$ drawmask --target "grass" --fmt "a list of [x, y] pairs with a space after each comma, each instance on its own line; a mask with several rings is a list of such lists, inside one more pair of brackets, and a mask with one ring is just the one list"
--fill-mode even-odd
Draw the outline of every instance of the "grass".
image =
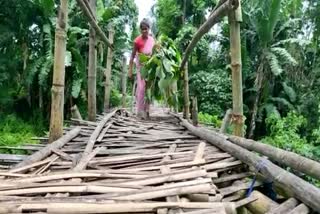
[[[31, 144], [38, 143], [38, 141], [34, 140], [32, 140], [32, 137], [36, 136], [39, 134], [39, 130], [37, 126], [38, 123], [34, 123], [31, 121], [25, 121], [19, 118], [14, 114], [9, 114], [11, 115], [0, 115], [0, 146], [17, 146], [25, 144]], [[16, 153], [22, 154], [19, 151], [10, 149], [0, 149], [0, 153], [11, 153], [18, 154]]]

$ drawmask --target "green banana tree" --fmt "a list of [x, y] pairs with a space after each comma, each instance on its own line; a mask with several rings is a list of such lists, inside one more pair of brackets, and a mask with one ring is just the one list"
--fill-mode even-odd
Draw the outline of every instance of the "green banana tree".
[[[253, 40], [258, 42], [258, 48], [256, 52], [257, 68], [255, 75], [255, 82], [254, 86], [255, 90], [255, 95], [251, 112], [250, 128], [248, 134], [249, 138], [253, 138], [256, 125], [256, 120], [260, 105], [264, 103], [268, 97], [263, 94], [268, 92], [272, 86], [272, 80], [283, 73], [283, 69], [287, 66], [297, 66], [297, 61], [292, 56], [286, 48], [286, 45], [299, 42], [299, 40], [295, 38], [286, 39], [282, 39], [281, 35], [285, 29], [292, 23], [298, 21], [295, 19], [291, 19], [287, 17], [281, 17], [282, 0], [269, 0], [267, 1], [246, 1], [244, 8], [244, 19], [248, 21], [251, 29], [249, 30]], [[279, 20], [285, 18], [283, 25], [279, 26]]]

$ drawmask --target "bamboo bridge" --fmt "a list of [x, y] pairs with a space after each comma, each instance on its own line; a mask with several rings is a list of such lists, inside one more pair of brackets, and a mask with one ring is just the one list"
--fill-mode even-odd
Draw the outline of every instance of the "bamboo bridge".
[[[233, 104], [232, 113], [235, 135], [242, 136], [243, 118], [240, 31], [241, 14], [240, 0], [220, 0], [206, 21], [194, 35], [184, 54], [181, 66], [184, 75], [184, 111], [185, 119], [164, 109], [153, 108], [151, 120], [141, 121], [124, 108], [111, 111], [109, 107], [111, 70], [114, 32], [109, 30], [109, 39], [96, 22], [94, 1], [76, 0], [90, 25], [88, 88], [88, 121], [80, 118], [68, 121], [68, 127], [63, 127], [65, 70], [64, 63], [68, 10], [68, 0], [60, 0], [59, 12], [56, 26], [54, 72], [53, 73], [50, 135], [39, 139], [42, 143], [13, 147], [0, 147], [2, 148], [22, 151], [29, 155], [18, 155], [0, 154], [0, 213], [142, 213], [231, 214], [235, 213], [270, 214], [303, 214], [320, 212], [320, 189], [285, 169], [289, 168], [304, 175], [320, 180], [320, 163], [280, 149], [257, 142], [196, 126], [189, 123], [189, 104], [188, 72], [185, 66], [193, 49], [201, 38], [223, 17], [228, 15], [230, 26], [230, 53], [231, 59]], [[108, 59], [105, 77], [105, 114], [96, 116], [95, 41], [95, 34], [108, 46]], [[198, 109], [195, 100], [193, 109]]]
[[[41, 138], [42, 144], [33, 144], [11, 149], [28, 151], [32, 155], [1, 155], [0, 188], [0, 213], [186, 213], [190, 214], [211, 213], [227, 214], [236, 213], [300, 213], [315, 213], [320, 210], [320, 189], [274, 164], [279, 160], [262, 156], [239, 145], [243, 139], [233, 136], [229, 136], [201, 127], [196, 127], [180, 117], [160, 108], [153, 108], [151, 120], [142, 121], [123, 109], [117, 109], [107, 114], [99, 115], [96, 122], [72, 119], [68, 127], [64, 127], [64, 136], [49, 145], [47, 137]], [[295, 161], [302, 161], [299, 166], [288, 165], [296, 169], [300, 168], [305, 172], [318, 177], [320, 164], [299, 156]], [[280, 151], [283, 159], [287, 159], [288, 152]], [[263, 144], [251, 141], [252, 150], [256, 144], [263, 146]], [[314, 165], [306, 169], [302, 167], [310, 162]], [[273, 148], [273, 154], [277, 153], [277, 149]]]

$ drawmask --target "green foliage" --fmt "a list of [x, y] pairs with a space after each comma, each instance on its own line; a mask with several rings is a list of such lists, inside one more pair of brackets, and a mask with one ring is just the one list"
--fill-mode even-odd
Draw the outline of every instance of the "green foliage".
[[111, 90], [111, 94], [110, 99], [111, 107], [116, 107], [121, 105], [121, 99], [122, 95], [121, 95], [119, 90], [112, 88]]
[[177, 82], [182, 76], [179, 66], [181, 62], [181, 58], [180, 54], [175, 46], [173, 41], [166, 36], [162, 35], [159, 38], [159, 43], [154, 49], [152, 56], [148, 56], [143, 54], [139, 54], [139, 59], [143, 66], [141, 69], [141, 74], [143, 78], [147, 81], [147, 89], [146, 98], [150, 101], [154, 98], [158, 100], [164, 99], [169, 105], [174, 106], [178, 106], [177, 87], [176, 89]]
[[218, 117], [217, 115], [212, 115], [205, 113], [200, 112], [198, 115], [198, 119], [200, 123], [205, 123], [203, 124], [213, 126], [219, 128], [221, 126], [222, 122]]
[[0, 116], [0, 144], [1, 146], [8, 145], [12, 146], [19, 145], [27, 143], [35, 143], [36, 141], [30, 139], [36, 135], [35, 126], [34, 128], [31, 124], [24, 121], [18, 118], [13, 114], [5, 116], [3, 115]]
[[199, 111], [210, 114], [216, 115], [223, 116], [225, 109], [228, 109], [231, 105], [231, 80], [229, 75], [225, 71], [218, 69], [220, 70], [212, 70], [211, 72], [201, 71], [201, 70], [194, 74], [190, 76], [190, 89], [192, 94], [197, 96], [198, 100]]
[[175, 39], [176, 34], [177, 35], [178, 31], [181, 26], [181, 18], [178, 17], [182, 17], [182, 12], [176, 0], [159, 0], [157, 3], [156, 12], [158, 28], [161, 33], [169, 36], [170, 38]]
[[261, 141], [272, 145], [285, 150], [294, 152], [302, 155], [309, 158], [315, 158], [315, 147], [307, 142], [306, 138], [302, 137], [299, 131], [304, 127], [307, 121], [303, 116], [299, 115], [295, 112], [289, 112], [286, 117], [280, 118], [276, 115], [271, 115], [266, 119], [266, 123], [269, 130], [270, 134]]

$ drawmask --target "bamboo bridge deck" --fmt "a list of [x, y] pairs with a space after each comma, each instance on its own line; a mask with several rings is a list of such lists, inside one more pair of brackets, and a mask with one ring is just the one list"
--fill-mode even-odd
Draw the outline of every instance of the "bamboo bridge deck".
[[[69, 127], [65, 128], [65, 136], [52, 144], [48, 144], [44, 137], [41, 144], [23, 146], [15, 149], [31, 151], [31, 156], [18, 155], [14, 156], [7, 155], [1, 155], [2, 170], [0, 172], [0, 213], [182, 213], [195, 214], [214, 213], [218, 214], [245, 213], [244, 207], [254, 213], [313, 213], [312, 209], [294, 198], [288, 198], [278, 195], [277, 200], [273, 201], [268, 196], [268, 189], [265, 181], [258, 177], [257, 182], [252, 182], [254, 171], [246, 164], [224, 151], [193, 134], [180, 124], [180, 120], [173, 116], [166, 114], [153, 115], [152, 120], [144, 121], [139, 120], [122, 109], [99, 117], [97, 122], [73, 120]], [[253, 188], [250, 195], [246, 194], [251, 185]]]

